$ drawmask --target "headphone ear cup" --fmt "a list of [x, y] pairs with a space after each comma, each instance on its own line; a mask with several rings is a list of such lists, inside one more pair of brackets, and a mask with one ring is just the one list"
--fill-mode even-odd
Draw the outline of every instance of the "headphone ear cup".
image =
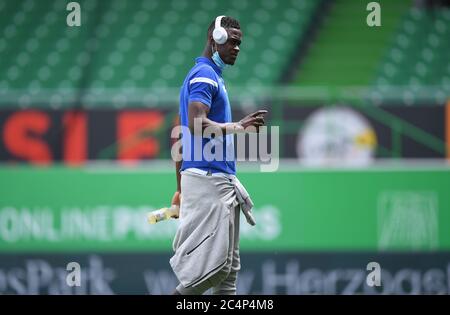
[[223, 44], [227, 41], [228, 35], [225, 29], [226, 28], [220, 27], [219, 28], [215, 28], [213, 32], [213, 38], [215, 42], [219, 44]]

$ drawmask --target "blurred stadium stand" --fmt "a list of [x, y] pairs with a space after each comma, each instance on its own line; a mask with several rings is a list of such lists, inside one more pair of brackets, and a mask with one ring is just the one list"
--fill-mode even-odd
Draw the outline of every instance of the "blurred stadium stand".
[[[283, 86], [307, 88], [319, 86], [336, 87], [373, 87], [369, 96], [377, 105], [387, 99], [401, 99], [410, 104], [425, 96], [443, 103], [449, 94], [450, 66], [448, 54], [450, 9], [443, 8], [427, 11], [412, 7], [411, 1], [381, 1], [383, 8], [382, 28], [357, 27], [366, 17], [365, 3], [347, 0], [327, 1], [288, 1], [281, 3], [274, 0], [252, 1], [198, 1], [198, 7], [184, 1], [165, 1], [139, 0], [128, 2], [118, 0], [108, 1], [90, 0], [80, 1], [83, 9], [81, 28], [59, 27], [65, 23], [65, 5], [64, 1], [40, 0], [9, 1], [1, 0], [0, 5], [3, 15], [0, 25], [0, 51], [2, 55], [0, 62], [0, 106], [50, 106], [57, 109], [63, 105], [92, 106], [125, 106], [130, 103], [144, 105], [166, 100], [175, 101], [174, 95], [196, 56], [200, 54], [205, 38], [205, 29], [217, 12], [235, 16], [240, 20], [244, 30], [244, 41], [237, 67], [230, 68], [225, 74], [230, 86], [235, 86], [237, 94], [241, 91], [260, 93], [259, 87], [281, 86], [278, 93], [284, 96]], [[310, 48], [298, 65], [294, 61], [302, 43]], [[292, 82], [285, 82], [286, 70], [295, 74]], [[311, 30], [318, 34], [312, 38], [306, 32]], [[317, 25], [317, 17], [323, 20]]]
[[450, 94], [450, 8], [440, 8], [430, 12], [411, 7], [404, 15], [391, 40], [382, 62], [378, 69], [378, 73], [375, 83], [375, 87], [379, 97], [392, 95], [391, 88], [397, 86], [406, 87], [403, 93], [404, 99], [407, 105], [411, 105], [416, 99], [420, 99], [422, 95], [429, 95], [431, 90], [434, 95], [436, 102], [444, 103]]
[[302, 39], [314, 10], [319, 2], [294, 0], [281, 3], [275, 0], [253, 1], [244, 0], [224, 1], [198, 1], [195, 6], [186, 1], [180, 0], [161, 1], [145, 0], [126, 1], [120, 0], [105, 1], [95, 0], [79, 1], [83, 9], [82, 28], [61, 27], [65, 21], [65, 1], [39, 0], [11, 1], [1, 0], [0, 5], [4, 17], [0, 23], [0, 30], [3, 34], [0, 44], [0, 50], [3, 56], [0, 62], [0, 93], [17, 91], [24, 106], [36, 96], [56, 89], [60, 92], [53, 96], [56, 104], [58, 99], [78, 96], [80, 90], [92, 90], [93, 95], [87, 95], [88, 99], [111, 95], [111, 90], [132, 94], [141, 89], [153, 89], [176, 88], [180, 86], [195, 57], [199, 55], [206, 40], [206, 29], [218, 12], [236, 17], [242, 23], [245, 38], [238, 66], [226, 73], [231, 85], [244, 86], [271, 86], [279, 80], [280, 72], [289, 62], [298, 41]]

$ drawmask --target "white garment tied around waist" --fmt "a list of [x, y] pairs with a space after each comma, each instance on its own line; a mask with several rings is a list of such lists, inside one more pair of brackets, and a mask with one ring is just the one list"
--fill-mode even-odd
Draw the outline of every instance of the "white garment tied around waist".
[[236, 176], [231, 174], [219, 172], [217, 173], [209, 173], [206, 171], [196, 168], [188, 168], [181, 172], [193, 173], [199, 175], [220, 177], [224, 177], [229, 179], [233, 182], [235, 189], [237, 201], [239, 204], [242, 211], [243, 212], [247, 222], [248, 223], [253, 226], [257, 224], [252, 213], [252, 209], [254, 204], [245, 188]]

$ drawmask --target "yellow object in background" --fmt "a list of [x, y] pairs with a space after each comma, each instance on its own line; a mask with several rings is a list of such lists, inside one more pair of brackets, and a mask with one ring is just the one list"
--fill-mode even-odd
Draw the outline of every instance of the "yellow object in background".
[[373, 147], [377, 144], [377, 140], [376, 133], [371, 129], [367, 129], [366, 131], [360, 134], [356, 137], [355, 141], [358, 146], [365, 147]]

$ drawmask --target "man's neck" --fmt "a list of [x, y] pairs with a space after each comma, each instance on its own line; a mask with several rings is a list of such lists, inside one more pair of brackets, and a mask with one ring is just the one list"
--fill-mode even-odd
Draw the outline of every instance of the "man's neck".
[[202, 56], [207, 58], [211, 60], [212, 61], [213, 61], [212, 58], [212, 50], [210, 45], [207, 45], [204, 50]]

